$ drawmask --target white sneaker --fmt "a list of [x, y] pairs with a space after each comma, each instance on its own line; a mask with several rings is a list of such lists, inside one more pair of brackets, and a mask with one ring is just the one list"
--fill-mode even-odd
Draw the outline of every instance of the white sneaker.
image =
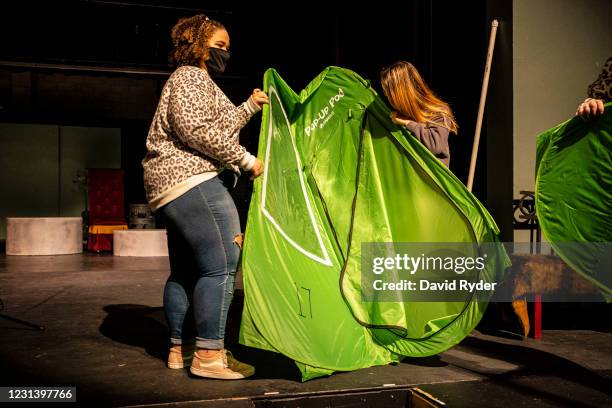
[[205, 357], [196, 352], [191, 364], [190, 372], [195, 375], [208, 378], [235, 380], [236, 379], [242, 379], [251, 376], [255, 373], [254, 367], [240, 362], [233, 357], [226, 349], [220, 349], [210, 356]]
[[235, 358], [229, 350], [226, 350], [227, 361], [230, 368], [235, 371], [240, 372], [246, 377], [249, 377], [255, 374], [255, 368], [251, 365], [241, 362]]
[[171, 347], [170, 346], [167, 363], [168, 368], [173, 369], [181, 369], [190, 365], [194, 355], [195, 346], [191, 345], [187, 346], [175, 345]]

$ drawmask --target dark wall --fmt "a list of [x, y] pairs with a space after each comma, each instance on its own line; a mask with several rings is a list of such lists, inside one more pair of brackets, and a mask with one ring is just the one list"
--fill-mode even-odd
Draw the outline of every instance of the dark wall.
[[[454, 108], [460, 128], [460, 135], [451, 139], [452, 156], [451, 168], [463, 182], [466, 178], [482, 75], [488, 30], [485, 0], [465, 2], [449, 2], [441, 0], [411, 0], [399, 3], [385, 2], [355, 7], [345, 7], [328, 2], [324, 8], [310, 3], [297, 2], [283, 8], [269, 6], [265, 3], [207, 2], [204, 10], [200, 1], [150, 1], [101, 2], [93, 1], [54, 2], [45, 6], [32, 2], [21, 2], [17, 9], [2, 6], [0, 30], [0, 60], [8, 61], [10, 66], [0, 67], [0, 121], [28, 123], [61, 123], [122, 127], [122, 160], [126, 175], [126, 202], [143, 202], [141, 163], [147, 130], [165, 79], [163, 75], [114, 72], [69, 71], [24, 67], [23, 63], [42, 63], [160, 71], [169, 71], [167, 55], [170, 48], [169, 29], [179, 17], [203, 12], [225, 23], [230, 33], [232, 57], [226, 76], [219, 80], [221, 87], [235, 103], [243, 102], [254, 87], [261, 87], [261, 78], [267, 68], [274, 67], [297, 92], [327, 66], [337, 65], [352, 69], [372, 81], [375, 88], [380, 91], [378, 75], [382, 67], [401, 59], [412, 61], [437, 93]], [[486, 150], [482, 150], [474, 190], [481, 200], [486, 200]], [[241, 132], [241, 141], [250, 151], [256, 151], [259, 131], [258, 117]], [[244, 222], [250, 194], [250, 184], [243, 179], [235, 195]]]
[[496, 221], [501, 231], [501, 240], [509, 242], [514, 241], [512, 206], [513, 193], [513, 60], [512, 29], [513, 25], [512, 0], [487, 0], [487, 15], [489, 20], [497, 19], [499, 23], [492, 66], [486, 120], [482, 127], [487, 127], [488, 141], [481, 152], [488, 157], [485, 169], [490, 176], [486, 181], [486, 197], [487, 207]]

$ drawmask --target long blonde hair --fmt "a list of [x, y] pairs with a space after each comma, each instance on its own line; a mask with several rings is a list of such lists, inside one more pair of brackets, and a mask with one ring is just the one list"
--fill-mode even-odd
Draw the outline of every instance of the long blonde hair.
[[453, 114], [448, 104], [436, 96], [427, 85], [417, 70], [411, 63], [404, 61], [399, 61], [381, 71], [381, 82], [384, 93], [393, 108], [406, 118], [421, 123], [434, 123], [448, 128], [450, 132], [457, 134], [458, 127]]

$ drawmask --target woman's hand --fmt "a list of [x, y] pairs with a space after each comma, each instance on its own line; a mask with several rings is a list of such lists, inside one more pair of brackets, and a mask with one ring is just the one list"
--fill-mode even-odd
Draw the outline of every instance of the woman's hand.
[[257, 158], [255, 163], [252, 169], [251, 170], [251, 175], [250, 180], [253, 180], [258, 177], [263, 173], [264, 166], [262, 161], [261, 160]]
[[404, 118], [400, 116], [399, 117], [399, 113], [394, 111], [395, 112], [391, 112], [390, 117], [393, 123], [397, 125], [404, 126], [408, 125], [410, 121], [410, 120]]
[[579, 116], [584, 119], [590, 119], [596, 116], [604, 113], [604, 106], [603, 101], [599, 99], [587, 98], [578, 107], [576, 112], [576, 116]]
[[269, 104], [269, 99], [265, 92], [261, 91], [261, 90], [257, 88], [253, 90], [252, 97], [253, 101], [260, 107], [261, 107], [265, 104]]

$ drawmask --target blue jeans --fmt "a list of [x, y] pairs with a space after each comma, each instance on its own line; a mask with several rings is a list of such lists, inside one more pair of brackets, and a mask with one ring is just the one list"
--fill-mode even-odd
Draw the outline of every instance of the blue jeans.
[[212, 349], [224, 349], [225, 328], [229, 307], [233, 296], [235, 276], [239, 260], [241, 249], [236, 239], [241, 233], [239, 219], [235, 204], [227, 189], [235, 187], [237, 175], [230, 171], [224, 171], [217, 176], [200, 184], [156, 211], [156, 215], [160, 214], [166, 224], [171, 272], [164, 289], [164, 309], [170, 332], [170, 340], [172, 344], [193, 343], [194, 339], [197, 347]]

